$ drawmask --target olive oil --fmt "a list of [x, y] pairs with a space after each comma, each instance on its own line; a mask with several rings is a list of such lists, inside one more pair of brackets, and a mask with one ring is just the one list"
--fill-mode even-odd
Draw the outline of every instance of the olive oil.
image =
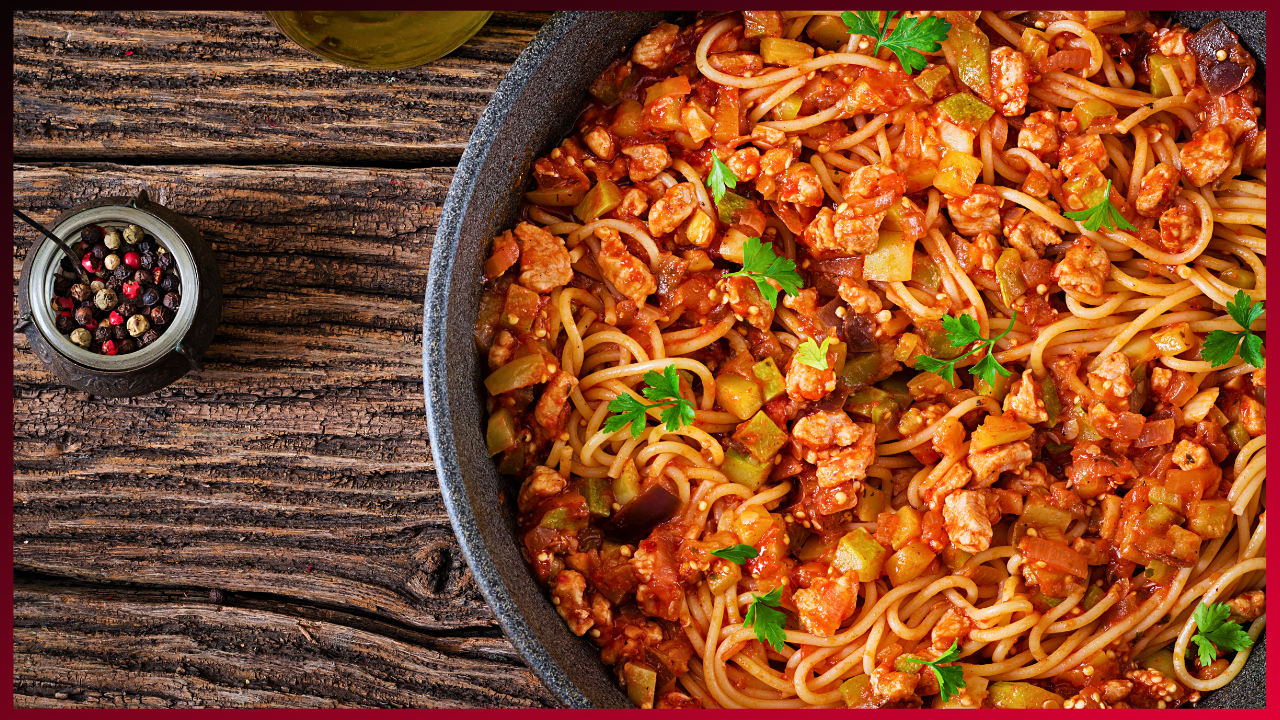
[[492, 15], [492, 11], [268, 11], [267, 15], [284, 34], [313, 54], [347, 66], [365, 69], [396, 69], [412, 67], [430, 62], [454, 50], [477, 32]]

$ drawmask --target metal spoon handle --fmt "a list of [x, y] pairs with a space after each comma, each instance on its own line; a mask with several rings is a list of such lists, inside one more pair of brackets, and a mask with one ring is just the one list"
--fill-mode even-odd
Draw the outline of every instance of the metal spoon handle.
[[91, 281], [88, 275], [80, 264], [80, 258], [77, 258], [73, 250], [64, 241], [42, 225], [14, 207], [13, 212], [18, 218], [39, 231], [48, 238], [55, 242], [71, 261], [72, 265], [85, 285], [89, 285]]

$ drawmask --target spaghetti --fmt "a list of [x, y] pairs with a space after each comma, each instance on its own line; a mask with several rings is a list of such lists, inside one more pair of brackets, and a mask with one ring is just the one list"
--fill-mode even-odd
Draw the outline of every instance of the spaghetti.
[[[1223, 647], [1203, 666], [1194, 646], [1196, 608], [1221, 601], [1254, 640], [1265, 629], [1265, 371], [1238, 356], [1217, 365], [1201, 353], [1208, 332], [1249, 330], [1265, 338], [1265, 315], [1242, 329], [1224, 307], [1238, 293], [1262, 303], [1266, 293], [1265, 138], [1252, 60], [1224, 26], [1192, 32], [1145, 12], [945, 12], [950, 33], [919, 73], [907, 75], [892, 50], [853, 33], [835, 13], [742, 11], [656, 27], [598, 77], [573, 135], [535, 165], [518, 226], [498, 237], [487, 262], [476, 340], [490, 367], [487, 442], [501, 472], [517, 477], [521, 542], [531, 567], [572, 632], [591, 640], [641, 707], [1178, 707], [1232, 681], [1249, 650]], [[1006, 376], [981, 372], [985, 349], [966, 355], [944, 323], [967, 315]], [[1087, 228], [1077, 213], [1108, 202], [1125, 222]], [[954, 376], [918, 370], [922, 356], [955, 362]], [[961, 687], [944, 687], [937, 665], [960, 669]], [[637, 408], [634, 425], [615, 420], [622, 407]], [[769, 273], [795, 267], [796, 287]]]

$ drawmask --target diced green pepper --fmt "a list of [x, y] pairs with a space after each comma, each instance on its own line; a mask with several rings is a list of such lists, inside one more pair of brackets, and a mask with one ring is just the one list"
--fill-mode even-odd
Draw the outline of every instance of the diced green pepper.
[[751, 419], [739, 425], [732, 437], [744, 445], [755, 459], [762, 462], [770, 459], [788, 442], [789, 436], [786, 431], [782, 430], [761, 410], [755, 414]]
[[1038, 528], [1056, 527], [1060, 530], [1065, 531], [1073, 519], [1071, 514], [1058, 508], [1044, 504], [1026, 504], [1020, 519]]
[[615, 500], [620, 506], [624, 506], [631, 502], [640, 493], [640, 476], [633, 459], [628, 458], [618, 478], [613, 479], [612, 488]]
[[503, 453], [499, 459], [497, 466], [497, 470], [500, 474], [507, 475], [519, 475], [523, 470], [526, 458], [526, 453], [525, 446], [521, 444], [516, 444], [513, 448]]
[[1032, 28], [1026, 28], [1020, 39], [1018, 49], [1029, 58], [1033, 70], [1046, 60], [1050, 47], [1047, 37], [1042, 31]]
[[1049, 608], [1057, 607], [1065, 598], [1060, 598], [1050, 597], [1039, 591], [1037, 591], [1031, 598], [1033, 603], [1037, 605]]
[[884, 491], [863, 483], [858, 502], [854, 509], [856, 517], [862, 522], [873, 522], [884, 509], [886, 504]]
[[959, 12], [949, 10], [946, 14], [952, 28], [946, 41], [952, 43], [956, 60], [958, 77], [966, 86], [981, 94], [990, 92], [990, 41], [986, 33], [980, 30], [971, 19]]
[[848, 42], [850, 35], [848, 28], [838, 16], [816, 16], [805, 27], [806, 34], [817, 44], [827, 50], [836, 50]]
[[712, 570], [707, 574], [708, 585], [713, 595], [721, 595], [737, 584], [741, 578], [741, 571], [738, 565], [727, 561], [715, 563]]
[[814, 48], [806, 43], [777, 37], [766, 37], [760, 40], [760, 56], [766, 64], [790, 66], [797, 65], [812, 59], [814, 55]]
[[1101, 173], [1096, 166], [1090, 163], [1084, 163], [1081, 167], [1080, 176], [1063, 184], [1069, 195], [1074, 195], [1083, 203], [1081, 209], [1087, 209], [1099, 205], [1106, 197], [1106, 179]]
[[979, 375], [974, 377], [974, 383], [973, 388], [975, 393], [993, 398], [1001, 403], [1008, 393], [1014, 378], [1012, 374], [1007, 377], [996, 374], [994, 378], [995, 382], [994, 385], [988, 382], [984, 376]]
[[1008, 307], [1014, 307], [1014, 301], [1019, 297], [1025, 295], [1027, 288], [1021, 272], [1022, 260], [1017, 250], [1007, 247], [1001, 254], [995, 265], [995, 270], [1001, 293], [1002, 302]]
[[1072, 406], [1071, 414], [1072, 418], [1076, 420], [1079, 428], [1079, 432], [1077, 436], [1077, 441], [1096, 441], [1102, 439], [1102, 437], [1093, 426], [1089, 418], [1088, 413], [1081, 404], [1078, 403]]
[[1149, 383], [1147, 375], [1147, 367], [1145, 362], [1138, 362], [1131, 371], [1131, 379], [1134, 385], [1134, 389], [1129, 398], [1129, 412], [1140, 413], [1149, 396]]
[[507, 408], [500, 408], [490, 416], [487, 424], [486, 437], [487, 447], [490, 457], [510, 449], [516, 445], [516, 434], [513, 416]]
[[763, 404], [762, 392], [760, 386], [755, 382], [735, 374], [726, 372], [716, 379], [716, 395], [717, 401], [722, 408], [734, 415], [740, 420], [746, 420], [759, 411]]
[[583, 529], [586, 525], [586, 518], [575, 513], [571, 507], [561, 506], [550, 510], [542, 516], [539, 525], [544, 528], [572, 532]]
[[899, 410], [897, 402], [888, 392], [874, 387], [868, 386], [861, 389], [851, 395], [846, 402], [845, 409], [852, 414], [859, 415], [866, 418], [878, 427], [889, 422], [896, 422]]
[[936, 262], [924, 255], [917, 254], [913, 259], [911, 280], [919, 283], [924, 287], [932, 292], [937, 292], [941, 282], [941, 271]]
[[775, 362], [771, 356], [752, 365], [752, 373], [760, 383], [763, 391], [763, 398], [765, 402], [772, 400], [785, 392], [785, 381]]
[[1243, 289], [1250, 290], [1254, 289], [1256, 285], [1256, 278], [1253, 272], [1243, 267], [1235, 267], [1222, 271], [1219, 278], [1225, 283], [1231, 286]]
[[926, 68], [918, 75], [912, 79], [920, 89], [928, 96], [933, 97], [935, 89], [938, 89], [939, 83], [949, 76], [950, 70], [948, 66], [944, 65], [935, 65]]
[[1227, 436], [1236, 446], [1242, 448], [1252, 440], [1245, 425], [1239, 421], [1231, 421], [1224, 428], [1224, 432]]
[[610, 482], [607, 478], [599, 477], [585, 478], [583, 492], [586, 499], [589, 513], [594, 516], [601, 517], [609, 517], [612, 513], [612, 504], [613, 500]]
[[988, 687], [988, 701], [994, 708], [1009, 709], [1061, 709], [1064, 699], [1059, 695], [1026, 682], [1011, 682], [1001, 681], [992, 683]]
[[757, 461], [749, 454], [743, 454], [732, 448], [727, 448], [725, 452], [725, 458], [721, 470], [730, 480], [753, 490], [757, 489], [768, 477], [774, 466], [769, 460]]
[[1145, 510], [1140, 520], [1140, 524], [1146, 529], [1157, 534], [1167, 532], [1175, 525], [1181, 522], [1182, 518], [1168, 506], [1161, 504], [1153, 504]]
[[1090, 585], [1082, 602], [1082, 606], [1085, 611], [1093, 608], [1106, 594], [1101, 587], [1094, 585]]
[[1061, 412], [1061, 404], [1056, 389], [1055, 383], [1051, 377], [1047, 376], [1040, 382], [1042, 394], [1042, 400], [1044, 404], [1047, 417], [1046, 421], [1046, 427], [1054, 427], [1058, 422]]
[[1116, 108], [1108, 102], [1094, 98], [1079, 101], [1072, 110], [1078, 120], [1081, 131], [1088, 130], [1095, 120], [1108, 118], [1115, 119], [1118, 115]]
[[606, 179], [600, 181], [588, 191], [581, 201], [574, 209], [574, 215], [584, 223], [590, 222], [611, 211], [621, 204], [622, 198], [622, 192], [616, 184]]
[[881, 369], [881, 357], [879, 353], [870, 352], [868, 353], [856, 353], [847, 358], [845, 365], [839, 375], [840, 379], [850, 388], [857, 388], [867, 384]]
[[1178, 60], [1170, 58], [1158, 53], [1152, 53], [1147, 56], [1148, 70], [1150, 78], [1150, 93], [1157, 97], [1168, 97], [1172, 95], [1172, 89], [1162, 70], [1166, 65], [1176, 71], [1179, 64]]
[[873, 582], [881, 575], [887, 550], [877, 542], [873, 536], [864, 528], [857, 528], [842, 537], [837, 548], [834, 565], [844, 574], [854, 573], [860, 583]]
[[745, 209], [749, 206], [749, 202], [745, 198], [730, 191], [726, 191], [721, 200], [716, 202], [717, 211], [721, 222], [728, 224], [732, 224], [734, 213]]
[[957, 124], [975, 130], [983, 125], [994, 113], [994, 109], [967, 91], [951, 95], [937, 103], [936, 107], [948, 116]]

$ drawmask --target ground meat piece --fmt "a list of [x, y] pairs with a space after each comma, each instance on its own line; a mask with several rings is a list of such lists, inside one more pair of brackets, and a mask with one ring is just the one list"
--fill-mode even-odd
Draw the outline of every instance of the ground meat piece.
[[1233, 154], [1233, 149], [1228, 131], [1221, 127], [1200, 128], [1195, 134], [1192, 140], [1181, 148], [1181, 159], [1184, 173], [1191, 184], [1196, 187], [1201, 187], [1218, 178], [1229, 167]]
[[1087, 237], [1081, 236], [1074, 241], [1061, 261], [1053, 268], [1052, 277], [1062, 288], [1097, 298], [1102, 295], [1104, 281], [1110, 271], [1111, 263], [1105, 250]]
[[970, 242], [958, 235], [952, 235], [950, 241], [959, 263], [966, 272], [971, 274], [980, 271], [993, 271], [997, 261], [1003, 249], [996, 236], [990, 233], [982, 232]]
[[862, 167], [849, 174], [841, 183], [840, 188], [850, 212], [860, 215], [871, 215], [886, 209], [898, 201], [906, 191], [906, 181], [904, 176], [882, 164], [874, 164]]
[[1266, 414], [1265, 407], [1254, 397], [1246, 394], [1241, 396], [1239, 407], [1240, 419], [1250, 437], [1258, 437], [1266, 434]]
[[950, 603], [948, 609], [933, 628], [930, 635], [930, 646], [935, 652], [943, 653], [950, 648], [953, 643], [963, 640], [976, 626], [964, 611]]
[[1046, 422], [1048, 417], [1040, 391], [1040, 384], [1035, 379], [1032, 371], [1028, 369], [1023, 372], [1022, 377], [1014, 382], [1005, 400], [1003, 409], [1005, 413], [1025, 422], [1031, 424]]
[[567, 285], [573, 278], [571, 259], [562, 239], [531, 223], [522, 222], [515, 227], [515, 234], [519, 239], [521, 248], [519, 281], [521, 285], [535, 292], [546, 294], [556, 287]]
[[1175, 708], [1186, 702], [1198, 699], [1198, 692], [1195, 699], [1190, 697], [1187, 689], [1173, 679], [1165, 676], [1156, 669], [1139, 669], [1127, 672], [1124, 677], [1133, 682], [1133, 688], [1128, 697], [1129, 706], [1136, 708], [1156, 708], [1160, 709]]
[[792, 436], [801, 446], [811, 449], [823, 449], [835, 446], [844, 447], [854, 444], [861, 436], [861, 430], [844, 411], [825, 412], [819, 411], [810, 414], [796, 421], [792, 428]]
[[1105, 682], [1100, 685], [1090, 684], [1080, 690], [1078, 694], [1066, 700], [1063, 705], [1064, 709], [1109, 709], [1127, 698], [1134, 684], [1128, 680], [1114, 679]]
[[612, 136], [605, 127], [597, 126], [583, 134], [583, 140], [592, 153], [602, 160], [611, 161], [616, 155], [616, 144]]
[[818, 177], [816, 170], [808, 163], [800, 162], [789, 167], [779, 180], [779, 200], [812, 207], [820, 207], [826, 197]]
[[1253, 590], [1239, 594], [1227, 602], [1232, 614], [1231, 620], [1235, 622], [1251, 622], [1265, 613], [1265, 592], [1261, 590]]
[[761, 156], [759, 150], [753, 147], [747, 147], [738, 150], [731, 155], [725, 163], [733, 172], [739, 182], [752, 181], [759, 175]]
[[586, 586], [586, 580], [582, 574], [573, 570], [563, 570], [555, 577], [550, 588], [553, 605], [575, 635], [581, 636], [594, 625], [591, 609], [584, 597]]
[[663, 695], [658, 701], [655, 707], [659, 709], [699, 709], [703, 708], [702, 702], [698, 699], [679, 691], [673, 690]]
[[680, 30], [678, 26], [668, 23], [661, 23], [639, 40], [632, 50], [631, 57], [633, 61], [650, 69], [655, 70], [661, 67], [671, 53]]
[[1006, 117], [1015, 117], [1024, 113], [1029, 91], [1030, 62], [1026, 55], [1019, 51], [1009, 47], [996, 47], [990, 51], [990, 74], [998, 110]]
[[874, 425], [867, 423], [853, 423], [843, 411], [828, 412], [819, 411], [797, 420], [792, 429], [793, 438], [801, 448], [804, 461], [817, 465], [817, 479], [820, 487], [829, 488], [851, 480], [863, 480], [866, 476], [866, 468], [875, 460], [876, 454]]
[[645, 615], [660, 617], [674, 622], [678, 620], [680, 608], [683, 602], [683, 594], [675, 564], [671, 541], [664, 535], [655, 533], [640, 543], [632, 558], [631, 564], [640, 582], [636, 592], [636, 600]]
[[1059, 149], [1058, 114], [1056, 110], [1048, 109], [1031, 113], [1026, 116], [1023, 127], [1019, 132], [1017, 141], [1018, 147], [1026, 149], [1042, 159]]
[[[867, 431], [854, 446], [841, 450], [817, 451], [806, 453], [806, 461], [816, 463], [816, 475], [820, 488], [835, 488], [851, 481], [860, 481], [866, 478], [866, 469], [876, 460], [876, 449], [874, 445], [874, 427], [866, 423]], [[856, 491], [861, 488], [860, 483], [853, 488], [855, 492], [847, 495], [848, 508], [852, 508], [856, 503]]]
[[[748, 138], [751, 143], [766, 151], [766, 157], [769, 150], [781, 149], [786, 143], [786, 135], [783, 131], [764, 125], [756, 124]], [[790, 153], [786, 152], [787, 162], [782, 169], [790, 164]], [[774, 174], [781, 171], [777, 170]]]
[[935, 478], [935, 473], [930, 473], [924, 480], [920, 491], [921, 499], [932, 510], [940, 509], [945, 499], [956, 490], [963, 488], [973, 476], [969, 468], [960, 462], [950, 468], [947, 472]]
[[638, 217], [644, 213], [648, 206], [648, 196], [644, 191], [638, 188], [630, 188], [625, 193], [617, 210], [622, 214]]
[[655, 238], [672, 232], [699, 206], [696, 187], [692, 182], [684, 182], [671, 187], [666, 192], [663, 197], [654, 203], [649, 213], [648, 220], [649, 231]]
[[1001, 230], [1000, 207], [1002, 200], [997, 194], [994, 187], [983, 184], [975, 184], [970, 195], [962, 198], [947, 196], [947, 208], [949, 216], [958, 233], [967, 237], [973, 237], [982, 233], [1000, 234]]
[[594, 233], [601, 238], [600, 251], [596, 258], [597, 263], [603, 276], [623, 295], [639, 305], [643, 304], [646, 298], [657, 291], [657, 286], [653, 276], [648, 267], [630, 252], [617, 231], [611, 228], [601, 227]]
[[943, 511], [947, 533], [953, 545], [969, 552], [980, 552], [989, 548], [992, 537], [992, 525], [987, 513], [985, 500], [980, 493], [969, 490], [959, 490], [947, 496], [944, 502]]
[[1180, 469], [1187, 470], [1208, 467], [1213, 464], [1208, 449], [1194, 442], [1184, 439], [1176, 445], [1173, 454], [1173, 461]]
[[497, 334], [490, 348], [487, 358], [490, 369], [495, 370], [509, 362], [518, 343], [515, 337], [507, 329], [500, 329]]
[[725, 300], [738, 318], [743, 319], [757, 329], [766, 330], [771, 326], [774, 314], [774, 310], [760, 292], [753, 279], [741, 276], [721, 278], [717, 285]]
[[1075, 179], [1090, 172], [1088, 165], [1100, 171], [1106, 169], [1109, 164], [1109, 157], [1099, 135], [1074, 135], [1066, 139], [1060, 150], [1061, 158], [1059, 166], [1064, 176], [1068, 179]]
[[566, 481], [555, 469], [540, 465], [535, 467], [533, 471], [521, 486], [518, 498], [518, 509], [522, 512], [530, 512], [543, 500], [554, 496], [563, 490], [566, 485]]
[[1191, 247], [1200, 233], [1200, 217], [1194, 207], [1188, 204], [1181, 204], [1168, 209], [1160, 216], [1159, 225], [1159, 243], [1166, 252], [1177, 253], [1182, 252]]
[[694, 210], [691, 216], [684, 224], [683, 230], [688, 243], [700, 248], [709, 248], [715, 237], [716, 228], [715, 223], [703, 209], [699, 208]]
[[1002, 472], [1020, 472], [1027, 467], [1033, 457], [1029, 442], [1023, 440], [1011, 443], [1007, 443], [979, 451], [970, 450], [967, 460], [970, 467], [975, 472], [975, 478], [971, 486], [977, 488], [987, 487], [994, 483]]
[[1131, 395], [1135, 388], [1132, 378], [1127, 356], [1119, 352], [1114, 352], [1105, 358], [1098, 368], [1087, 373], [1089, 389], [1101, 397], [1120, 399], [1127, 398]]
[[808, 632], [820, 637], [831, 637], [843, 622], [852, 614], [857, 596], [858, 583], [848, 576], [842, 576], [833, 580], [821, 577], [814, 580], [809, 587], [795, 592], [792, 597], [801, 623]]
[[1028, 262], [1040, 259], [1048, 246], [1061, 243], [1062, 239], [1058, 231], [1041, 217], [1022, 208], [1016, 208], [1005, 215], [1003, 223], [1004, 236], [1012, 247], [1017, 250], [1022, 260]]
[[871, 674], [871, 686], [878, 705], [895, 705], [907, 703], [919, 708], [920, 699], [914, 692], [922, 675], [895, 671], [893, 663], [886, 663], [876, 667]]
[[813, 247], [817, 250], [828, 250], [835, 254], [851, 255], [856, 254], [867, 254], [874, 251], [878, 243], [880, 227], [887, 213], [883, 212], [870, 215], [857, 215], [850, 212], [843, 212], [836, 215], [834, 220], [832, 245], [828, 247]]
[[798, 353], [793, 356], [787, 369], [786, 380], [787, 393], [792, 399], [815, 401], [820, 400], [836, 388], [836, 382], [834, 368], [836, 349], [831, 347], [827, 354], [827, 369], [815, 368], [799, 360]]
[[560, 369], [547, 383], [536, 407], [534, 417], [539, 424], [554, 431], [560, 430], [564, 422], [563, 412], [568, 397], [578, 383], [577, 376]]
[[1178, 25], [1170, 28], [1162, 28], [1156, 31], [1152, 37], [1160, 53], [1170, 58], [1176, 58], [1189, 52], [1186, 46], [1189, 33], [1185, 27]]
[[622, 153], [628, 157], [628, 172], [630, 179], [634, 182], [643, 182], [651, 180], [671, 165], [671, 158], [665, 144], [659, 143], [652, 143], [623, 148]]
[[1171, 165], [1161, 162], [1154, 167], [1143, 177], [1134, 206], [1139, 215], [1147, 217], [1158, 217], [1169, 207], [1178, 193], [1180, 172]]
[[875, 291], [869, 288], [861, 278], [841, 277], [837, 291], [841, 299], [845, 301], [855, 314], [862, 315], [875, 315], [883, 309], [883, 301]]

